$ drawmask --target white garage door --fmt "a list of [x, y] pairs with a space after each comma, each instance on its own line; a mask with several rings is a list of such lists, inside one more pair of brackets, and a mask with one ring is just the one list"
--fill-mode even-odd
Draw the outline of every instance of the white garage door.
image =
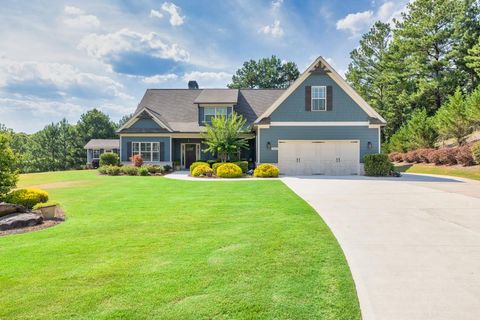
[[288, 175], [354, 175], [359, 174], [359, 160], [360, 154], [358, 141], [344, 140], [346, 141], [325, 141], [321, 140], [309, 141], [284, 141], [280, 140], [278, 146], [278, 162], [281, 173]]

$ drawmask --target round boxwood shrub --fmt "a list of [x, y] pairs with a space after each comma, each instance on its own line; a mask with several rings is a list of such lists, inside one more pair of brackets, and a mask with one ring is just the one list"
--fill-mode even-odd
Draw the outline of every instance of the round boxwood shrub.
[[477, 141], [471, 148], [472, 156], [476, 164], [480, 164], [480, 141]]
[[218, 163], [214, 163], [212, 166], [212, 170], [213, 169], [215, 175], [216, 175], [218, 167], [226, 163], [224, 162], [216, 162]]
[[226, 178], [237, 178], [242, 177], [242, 169], [237, 165], [233, 163], [224, 163], [217, 167], [216, 173], [217, 177]]
[[197, 166], [204, 165], [209, 167], [209, 164], [206, 162], [200, 161], [196, 161], [198, 162], [193, 162], [190, 166], [189, 171], [190, 169], [190, 173], [193, 173], [193, 171]]
[[134, 176], [138, 175], [138, 171], [139, 171], [138, 167], [134, 166], [127, 165], [127, 166], [120, 167], [122, 168], [122, 172], [127, 175]]
[[119, 158], [118, 154], [114, 153], [102, 153], [100, 157], [100, 163], [99, 161], [100, 166], [106, 166], [108, 165], [115, 166], [119, 164]]
[[213, 175], [213, 169], [212, 169], [207, 165], [209, 164], [205, 164], [203, 165], [199, 165], [194, 168], [192, 172], [192, 176], [196, 177], [203, 176], [207, 176], [209, 177]]
[[245, 174], [248, 170], [248, 161], [239, 161], [234, 163], [236, 164], [241, 168], [243, 173]]
[[47, 202], [49, 197], [47, 192], [40, 189], [28, 188], [26, 189], [18, 189], [11, 192], [5, 197], [5, 202], [15, 204], [22, 205], [30, 209], [34, 207], [37, 203], [43, 203]]
[[364, 156], [364, 163], [365, 175], [370, 176], [388, 176], [394, 170], [394, 166], [389, 160], [387, 154], [369, 154]]
[[271, 164], [262, 164], [258, 166], [257, 167], [254, 171], [254, 176], [257, 177], [278, 177], [279, 173], [279, 168]]

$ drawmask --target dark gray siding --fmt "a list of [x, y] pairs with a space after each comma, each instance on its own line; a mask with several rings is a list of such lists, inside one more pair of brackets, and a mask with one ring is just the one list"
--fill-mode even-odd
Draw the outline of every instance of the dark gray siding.
[[[270, 142], [272, 147], [278, 147], [278, 140], [360, 140], [360, 158], [362, 163], [365, 154], [379, 152], [378, 139], [378, 129], [365, 126], [349, 126], [327, 127], [279, 127], [273, 126], [269, 128], [260, 129], [260, 163], [278, 163], [278, 151], [266, 149], [267, 142]], [[372, 149], [367, 149], [368, 142], [372, 142]]]
[[[271, 121], [367, 121], [369, 116], [357, 105], [350, 96], [345, 93], [328, 75], [312, 75], [306, 79], [302, 85], [295, 90], [270, 116]], [[332, 86], [332, 99], [333, 97], [332, 111], [305, 111], [305, 86], [324, 86], [328, 85]]]
[[127, 144], [131, 142], [163, 142], [164, 149], [159, 151], [163, 154], [159, 157], [165, 161], [163, 162], [170, 162], [170, 137], [134, 137], [130, 136], [126, 137], [122, 136], [120, 137], [121, 153], [121, 161], [126, 162], [130, 161], [129, 159], [130, 155], [127, 155]]
[[154, 129], [163, 128], [157, 124], [153, 119], [142, 118], [142, 119], [137, 120], [134, 124], [130, 126], [130, 128], [143, 129]]

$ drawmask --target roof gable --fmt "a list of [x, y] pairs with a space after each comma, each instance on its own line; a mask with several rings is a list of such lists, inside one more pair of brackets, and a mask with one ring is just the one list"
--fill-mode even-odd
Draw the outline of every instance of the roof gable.
[[125, 123], [122, 127], [117, 130], [117, 132], [172, 132], [172, 129], [169, 127], [164, 119], [162, 119], [161, 115], [150, 109], [145, 107], [137, 110], [131, 118], [130, 120]]
[[386, 123], [385, 119], [379, 114], [348, 84], [321, 56], [316, 59], [282, 95], [264, 112], [255, 120], [255, 124], [259, 124], [264, 118], [268, 117], [292, 94], [312, 75], [326, 75], [332, 79], [360, 108], [364, 110], [368, 117], [378, 119], [382, 125]]

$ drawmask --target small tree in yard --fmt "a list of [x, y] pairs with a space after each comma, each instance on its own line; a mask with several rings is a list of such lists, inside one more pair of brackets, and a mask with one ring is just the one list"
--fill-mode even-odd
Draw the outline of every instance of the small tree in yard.
[[434, 118], [435, 124], [440, 135], [443, 139], [455, 138], [459, 144], [464, 144], [466, 137], [471, 131], [471, 123], [467, 116], [466, 104], [460, 88], [457, 88], [455, 94], [449, 98], [448, 102], [443, 105], [437, 112]]
[[248, 148], [247, 138], [242, 137], [246, 121], [242, 116], [235, 113], [228, 117], [220, 117], [212, 118], [212, 124], [206, 124], [206, 132], [202, 135], [208, 147], [203, 150], [218, 156], [222, 162], [226, 162], [233, 155], [237, 154], [242, 149]]
[[16, 183], [18, 179], [18, 174], [15, 168], [15, 157], [13, 152], [10, 146], [10, 138], [5, 134], [0, 134], [0, 200], [4, 198], [7, 193], [16, 186]]

